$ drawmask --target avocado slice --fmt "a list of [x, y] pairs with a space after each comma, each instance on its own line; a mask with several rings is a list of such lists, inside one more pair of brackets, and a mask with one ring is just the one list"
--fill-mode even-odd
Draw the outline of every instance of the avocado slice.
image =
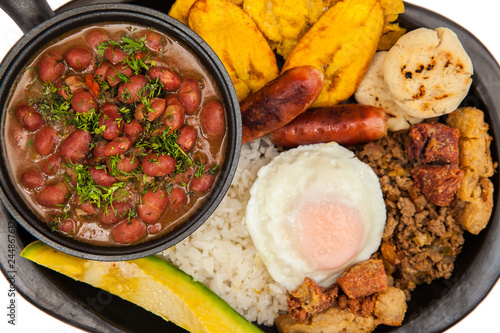
[[207, 287], [176, 267], [156, 256], [150, 256], [136, 260], [115, 262], [105, 262], [88, 260], [68, 255], [54, 249], [39, 241], [35, 241], [23, 249], [21, 256], [41, 265], [73, 278], [109, 292], [135, 304], [191, 332], [234, 332], [263, 332], [244, 318], [223, 300]]

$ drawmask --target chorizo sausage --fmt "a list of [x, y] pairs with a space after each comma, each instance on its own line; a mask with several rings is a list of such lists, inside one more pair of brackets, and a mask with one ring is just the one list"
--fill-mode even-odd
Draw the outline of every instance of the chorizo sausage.
[[285, 125], [307, 109], [316, 99], [321, 91], [324, 84], [323, 79], [323, 75], [319, 70], [312, 66], [302, 66], [289, 69], [275, 79], [271, 81], [258, 91], [245, 98], [240, 104], [242, 119], [242, 143], [244, 144], [273, 131]]
[[344, 104], [328, 108], [311, 109], [295, 118], [292, 122], [275, 131], [271, 135], [271, 139], [274, 144], [289, 147], [295, 147], [299, 145], [318, 143], [322, 143], [334, 141], [342, 145], [354, 145], [377, 140], [384, 136], [387, 132], [387, 116], [383, 108], [365, 105], [353, 104]]

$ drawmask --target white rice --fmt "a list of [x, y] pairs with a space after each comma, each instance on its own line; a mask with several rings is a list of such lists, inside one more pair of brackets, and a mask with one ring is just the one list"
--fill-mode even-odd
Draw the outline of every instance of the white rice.
[[279, 311], [286, 310], [286, 290], [272, 279], [258, 255], [246, 228], [244, 224], [245, 209], [250, 196], [249, 192], [250, 188], [257, 177], [257, 171], [279, 153], [268, 137], [264, 137], [243, 146], [237, 171], [228, 193], [210, 219], [203, 224], [199, 229], [186, 239], [160, 254], [197, 280], [205, 284], [248, 320], [271, 326]]

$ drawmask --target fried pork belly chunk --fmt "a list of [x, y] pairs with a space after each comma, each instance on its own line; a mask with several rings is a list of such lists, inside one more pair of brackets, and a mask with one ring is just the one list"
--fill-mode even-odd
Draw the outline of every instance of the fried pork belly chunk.
[[492, 161], [490, 148], [491, 138], [488, 133], [488, 125], [484, 121], [484, 114], [481, 110], [469, 107], [458, 109], [449, 115], [446, 122], [448, 126], [458, 129], [460, 132], [459, 146], [460, 150], [459, 159], [459, 166], [464, 172], [464, 177], [457, 194], [458, 201], [456, 207], [456, 218], [465, 230], [477, 235], [481, 230], [485, 228], [491, 215], [493, 206], [493, 184], [488, 178], [493, 175], [496, 166]]
[[458, 130], [439, 123], [423, 123], [411, 126], [409, 135], [410, 137], [408, 152], [410, 158], [415, 159], [422, 158], [423, 163], [450, 164], [458, 164], [459, 160], [459, 144], [460, 131]]
[[405, 293], [401, 290], [397, 288], [393, 287], [389, 287], [387, 291], [379, 293], [375, 296], [374, 315], [375, 315], [377, 324], [383, 324], [391, 326], [397, 326], [401, 325], [405, 315], [407, 308], [406, 298]]
[[343, 310], [337, 307], [332, 307], [318, 314], [312, 318], [310, 322], [297, 322], [287, 315], [280, 316], [276, 318], [275, 323], [279, 331], [283, 333], [336, 333], [338, 332], [347, 333], [372, 332], [377, 326], [376, 320], [373, 316], [364, 317], [361, 315], [352, 313], [350, 310]]
[[348, 268], [344, 272], [337, 280], [344, 293], [350, 298], [358, 298], [370, 295], [379, 292], [387, 290], [387, 277], [382, 260], [376, 259], [371, 259], [359, 263]]
[[450, 205], [455, 198], [455, 195], [460, 187], [462, 180], [464, 176], [464, 172], [456, 165], [452, 164], [447, 164], [445, 165], [422, 165], [415, 167], [412, 171], [412, 176], [422, 193], [429, 202], [442, 207]]
[[306, 277], [303, 282], [296, 290], [291, 292], [287, 299], [290, 316], [297, 321], [303, 321], [308, 319], [318, 313], [330, 307], [337, 296], [338, 292], [338, 286], [336, 283], [329, 289], [319, 287], [314, 281]]

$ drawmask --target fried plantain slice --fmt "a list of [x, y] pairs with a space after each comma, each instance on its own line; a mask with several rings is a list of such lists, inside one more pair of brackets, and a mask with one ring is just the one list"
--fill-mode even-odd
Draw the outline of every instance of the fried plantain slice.
[[326, 107], [338, 104], [348, 99], [356, 90], [368, 68], [371, 60], [375, 53], [382, 34], [384, 22], [384, 13], [378, 0], [345, 0], [336, 4], [324, 13], [312, 28], [304, 35], [286, 61], [282, 71], [295, 67], [305, 65], [314, 65], [325, 74], [326, 84], [318, 98], [312, 107]]
[[276, 57], [265, 38], [250, 17], [239, 7], [225, 0], [198, 0], [190, 7], [188, 19], [189, 27], [201, 36], [213, 49], [223, 63], [231, 78], [240, 101], [250, 94], [262, 88], [265, 84], [278, 76], [279, 70], [276, 63]]
[[[196, 0], [176, 0], [170, 9], [168, 15], [178, 20], [186, 25], [188, 25], [188, 12], [192, 5]], [[236, 5], [240, 6], [243, 4], [243, 0], [226, 0], [235, 4]]]
[[315, 22], [320, 18], [324, 11], [340, 0], [297, 0], [293, 1], [273, 0], [244, 0], [243, 4], [243, 8], [254, 20], [261, 31], [267, 38], [271, 46], [279, 54], [286, 59], [292, 51], [300, 39]]
[[403, 14], [405, 10], [403, 0], [379, 0], [381, 5], [384, 12], [384, 26], [382, 36], [378, 46], [378, 50], [387, 50], [391, 48], [397, 41], [400, 37], [406, 33], [406, 29], [402, 27], [396, 22], [395, 22], [398, 18], [399, 14]]

